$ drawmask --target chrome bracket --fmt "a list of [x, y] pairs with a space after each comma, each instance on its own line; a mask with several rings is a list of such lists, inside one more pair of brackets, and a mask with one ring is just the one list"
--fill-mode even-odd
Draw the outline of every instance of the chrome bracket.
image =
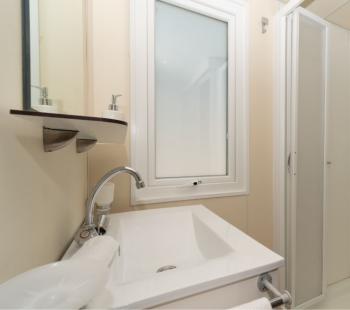
[[88, 151], [94, 147], [96, 145], [97, 141], [98, 140], [92, 139], [86, 139], [78, 138], [76, 141], [76, 145], [77, 153], [83, 153]]
[[258, 289], [262, 292], [267, 292], [272, 298], [270, 302], [272, 308], [277, 308], [284, 305], [288, 308], [288, 307], [292, 305], [292, 298], [291, 294], [287, 291], [285, 291], [282, 293], [275, 287], [273, 286], [272, 282], [272, 278], [270, 274], [266, 273], [261, 275], [260, 275], [257, 282]]
[[272, 276], [270, 274], [266, 273], [259, 276], [257, 284], [258, 288], [261, 292], [263, 292], [267, 291], [267, 289], [266, 284], [265, 286], [266, 281], [270, 283], [272, 283]]
[[43, 141], [44, 151], [47, 152], [52, 152], [63, 148], [69, 144], [70, 144], [73, 139], [77, 136], [78, 132], [79, 131], [71, 130], [53, 129], [45, 127], [43, 127]]

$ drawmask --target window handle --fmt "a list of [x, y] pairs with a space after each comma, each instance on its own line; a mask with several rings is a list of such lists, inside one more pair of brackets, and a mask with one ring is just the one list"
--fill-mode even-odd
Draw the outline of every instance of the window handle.
[[197, 186], [202, 184], [203, 182], [200, 180], [196, 180], [198, 181], [193, 182], [193, 186]]
[[189, 180], [190, 183], [186, 183], [181, 185], [176, 186], [176, 188], [186, 188], [188, 189], [190, 187], [196, 187], [204, 183], [203, 182], [202, 180], [198, 180], [194, 181], [193, 182]]

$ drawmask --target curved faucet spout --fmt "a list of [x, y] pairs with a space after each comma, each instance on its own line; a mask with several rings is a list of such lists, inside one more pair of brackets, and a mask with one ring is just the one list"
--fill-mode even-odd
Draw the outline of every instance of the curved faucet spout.
[[120, 174], [125, 173], [130, 175], [135, 178], [136, 186], [139, 189], [145, 187], [145, 185], [141, 177], [134, 169], [127, 167], [120, 167], [118, 168], [113, 169], [105, 174], [98, 182], [95, 186], [90, 195], [86, 203], [86, 215], [85, 224], [90, 226], [94, 224], [93, 221], [93, 214], [96, 200], [97, 196], [105, 184], [109, 181], [114, 177]]
[[140, 175], [133, 169], [129, 167], [120, 167], [111, 170], [104, 175], [97, 183], [93, 189], [87, 200], [86, 205], [86, 215], [85, 220], [83, 225], [78, 232], [76, 238], [75, 238], [79, 245], [81, 245], [86, 241], [98, 235], [95, 229], [94, 220], [94, 211], [96, 199], [103, 186], [114, 177], [120, 174], [125, 173], [131, 175], [135, 180], [137, 189], [145, 188], [145, 184]]

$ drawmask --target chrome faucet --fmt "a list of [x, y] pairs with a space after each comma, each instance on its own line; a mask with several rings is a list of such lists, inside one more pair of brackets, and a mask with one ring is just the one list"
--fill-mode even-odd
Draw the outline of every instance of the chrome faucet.
[[134, 177], [136, 183], [136, 187], [139, 189], [145, 187], [145, 184], [141, 177], [134, 169], [127, 167], [120, 167], [111, 170], [104, 175], [97, 183], [88, 198], [86, 204], [86, 215], [85, 220], [83, 224], [78, 231], [75, 237], [76, 242], [81, 246], [88, 240], [97, 236], [98, 235], [94, 221], [94, 213], [96, 198], [99, 193], [105, 184], [109, 181], [115, 176], [124, 173], [126, 173]]

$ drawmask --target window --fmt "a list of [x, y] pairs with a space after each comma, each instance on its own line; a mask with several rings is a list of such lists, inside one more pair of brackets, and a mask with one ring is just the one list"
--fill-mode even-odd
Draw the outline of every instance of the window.
[[247, 93], [246, 38], [246, 1], [232, 0], [217, 1], [211, 0], [154, 0], [140, 1], [134, 0], [132, 4], [132, 158], [132, 164], [142, 175], [146, 181], [147, 188], [133, 192], [134, 203], [144, 203], [247, 194], [248, 189]]

